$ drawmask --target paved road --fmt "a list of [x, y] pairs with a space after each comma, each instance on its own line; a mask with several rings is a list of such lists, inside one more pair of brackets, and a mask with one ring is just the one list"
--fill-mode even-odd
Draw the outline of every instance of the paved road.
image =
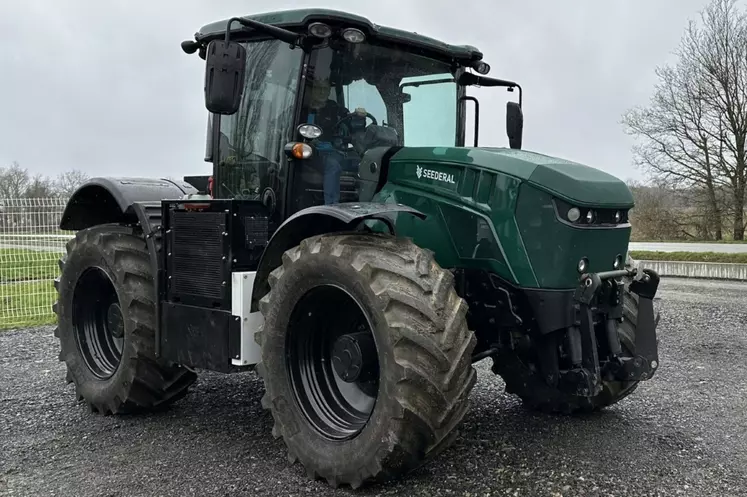
[[288, 465], [282, 445], [270, 435], [271, 422], [260, 406], [261, 384], [253, 373], [230, 376], [203, 373], [193, 393], [166, 413], [125, 417], [98, 417], [74, 403], [72, 386], [65, 386], [63, 368], [57, 361], [57, 347], [50, 328], [0, 333], [0, 496], [70, 495], [85, 496], [363, 495], [448, 496], [747, 496], [747, 284], [680, 280], [662, 282], [661, 369], [653, 380], [642, 385], [636, 394], [600, 414], [570, 418], [527, 413], [503, 388], [503, 383], [489, 374], [486, 363], [479, 363], [479, 381], [472, 395], [474, 406], [465, 421], [463, 433], [453, 448], [406, 480], [361, 491], [333, 490], [322, 483], [309, 481], [299, 465]]
[[632, 242], [628, 245], [630, 250], [656, 251], [671, 252], [706, 252], [729, 253], [747, 253], [747, 243], [742, 244], [692, 243], [668, 243], [646, 242]]

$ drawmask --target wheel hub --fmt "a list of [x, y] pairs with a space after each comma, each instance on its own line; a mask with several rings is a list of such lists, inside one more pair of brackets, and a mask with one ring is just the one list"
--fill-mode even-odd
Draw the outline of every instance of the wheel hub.
[[113, 283], [101, 268], [92, 267], [83, 272], [76, 284], [73, 295], [73, 326], [78, 348], [87, 367], [99, 380], [109, 379], [119, 367], [125, 340], [124, 320]]
[[359, 332], [340, 336], [334, 343], [332, 355], [332, 363], [336, 373], [342, 380], [348, 383], [353, 383], [359, 381], [365, 382], [370, 380], [376, 363], [376, 349], [372, 334], [365, 332]]
[[373, 411], [378, 396], [379, 374], [378, 354], [370, 322], [359, 304], [348, 292], [334, 285], [320, 285], [309, 290], [295, 305], [290, 317], [286, 339], [288, 371], [296, 400], [305, 417], [320, 434], [331, 440], [346, 440], [356, 437], [366, 425]]
[[124, 326], [121, 309], [118, 303], [114, 301], [109, 307], [107, 311], [107, 326], [111, 334], [115, 338], [120, 339], [124, 337]]

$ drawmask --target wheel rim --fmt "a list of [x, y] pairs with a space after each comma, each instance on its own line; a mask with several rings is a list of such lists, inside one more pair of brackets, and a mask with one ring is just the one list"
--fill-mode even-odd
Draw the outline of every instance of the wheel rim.
[[95, 376], [103, 380], [111, 377], [116, 371], [121, 360], [124, 343], [124, 322], [120, 306], [114, 286], [105, 272], [99, 268], [90, 268], [83, 273], [77, 283], [73, 295], [73, 326], [78, 347], [86, 365]]
[[379, 383], [379, 369], [378, 356], [370, 321], [356, 300], [345, 290], [333, 285], [323, 285], [310, 290], [299, 300], [290, 317], [286, 346], [287, 367], [292, 388], [298, 404], [309, 423], [323, 436], [332, 440], [345, 440], [353, 438], [361, 432], [370, 418], [377, 400]]

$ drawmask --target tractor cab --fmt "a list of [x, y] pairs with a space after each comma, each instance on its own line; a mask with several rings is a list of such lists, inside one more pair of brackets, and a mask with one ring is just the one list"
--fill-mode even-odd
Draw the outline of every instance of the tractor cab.
[[[476, 100], [466, 96], [465, 87], [480, 80], [468, 70], [486, 74], [490, 67], [482, 61], [482, 54], [473, 47], [452, 46], [412, 33], [376, 26], [364, 19], [327, 10], [297, 10], [228, 20], [204, 26], [194, 39], [181, 44], [188, 54], [197, 51], [206, 61], [206, 105], [209, 111], [207, 161], [213, 162], [212, 193], [213, 198], [256, 200], [266, 205], [274, 226], [306, 207], [360, 201], [359, 168], [365, 153], [381, 146], [393, 151], [401, 147], [452, 147], [464, 145], [466, 100]], [[512, 88], [517, 84], [484, 78], [480, 84], [498, 81]]]

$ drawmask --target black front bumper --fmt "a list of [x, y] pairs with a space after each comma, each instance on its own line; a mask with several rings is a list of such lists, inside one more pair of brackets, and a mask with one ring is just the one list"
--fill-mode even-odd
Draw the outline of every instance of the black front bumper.
[[[659, 366], [655, 316], [653, 302], [659, 283], [659, 275], [653, 270], [626, 269], [599, 273], [583, 274], [574, 295], [574, 324], [568, 330], [566, 343], [573, 367], [559, 372], [557, 380], [559, 388], [569, 393], [590, 397], [601, 393], [603, 381], [641, 381], [651, 378]], [[624, 283], [619, 279], [624, 277], [633, 278], [628, 289], [638, 296], [638, 305], [633, 356], [624, 356], [617, 327], [625, 319], [623, 299]], [[599, 360], [599, 339], [604, 340], [606, 357]]]

